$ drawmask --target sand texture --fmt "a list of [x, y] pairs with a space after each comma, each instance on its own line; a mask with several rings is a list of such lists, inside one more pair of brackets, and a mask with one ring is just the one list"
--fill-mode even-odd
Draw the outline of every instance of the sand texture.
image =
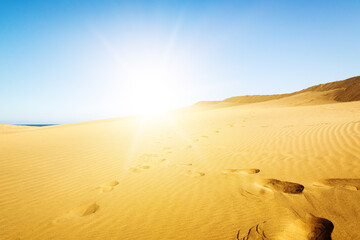
[[339, 240], [360, 238], [360, 101], [344, 102], [339, 100], [354, 98], [355, 93], [341, 87], [343, 92], [349, 92], [347, 97], [339, 98], [339, 89], [315, 89], [272, 99], [266, 97], [248, 104], [228, 105], [224, 107], [198, 106], [160, 116], [132, 117], [30, 129], [24, 127], [0, 126], [0, 240], [62, 240], [179, 239], [280, 239], [330, 239]]

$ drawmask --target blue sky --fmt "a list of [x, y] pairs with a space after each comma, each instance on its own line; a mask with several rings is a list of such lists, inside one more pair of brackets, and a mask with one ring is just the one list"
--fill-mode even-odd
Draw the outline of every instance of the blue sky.
[[359, 75], [360, 57], [360, 1], [117, 1], [113, 0], [105, 1], [35, 1], [0, 0], [0, 123], [67, 123], [114, 117], [139, 113], [156, 105], [159, 110], [186, 106], [201, 100], [219, 100], [234, 96], [253, 94], [270, 94], [292, 92], [316, 84], [339, 80]]

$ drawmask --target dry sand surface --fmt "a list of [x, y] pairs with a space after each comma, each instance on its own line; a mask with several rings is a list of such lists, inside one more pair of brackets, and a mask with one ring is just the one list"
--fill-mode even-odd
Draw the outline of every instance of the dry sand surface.
[[277, 97], [240, 105], [221, 103], [204, 103], [191, 108], [159, 116], [122, 118], [74, 124], [35, 128], [4, 126], [0, 127], [0, 239], [9, 240], [85, 239], [92, 240], [155, 239], [317, 239], [360, 239], [360, 101], [336, 102], [336, 89], [312, 90], [281, 98]]

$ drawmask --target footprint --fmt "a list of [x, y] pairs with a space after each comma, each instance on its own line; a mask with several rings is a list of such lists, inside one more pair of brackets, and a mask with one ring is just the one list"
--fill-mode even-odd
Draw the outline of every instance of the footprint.
[[149, 153], [150, 154], [145, 154], [141, 155], [141, 157], [150, 158], [155, 157], [159, 157], [159, 154]]
[[307, 239], [310, 240], [331, 240], [331, 234], [334, 228], [334, 226], [332, 222], [327, 219], [323, 218], [316, 217], [310, 214], [309, 213], [306, 217], [306, 225], [308, 229], [309, 234], [308, 232]]
[[[331, 187], [341, 187], [350, 190], [356, 191], [360, 190], [360, 179], [352, 178], [354, 179], [348, 178], [350, 179], [342, 178], [334, 178], [332, 179], [327, 179], [321, 180], [319, 181], [320, 185], [323, 185]], [[316, 183], [315, 185], [317, 185]]]
[[74, 219], [75, 218], [84, 217], [95, 213], [99, 210], [100, 206], [95, 202], [94, 203], [83, 205], [70, 211], [67, 213], [53, 220], [53, 222], [54, 224], [68, 220]]
[[[245, 236], [241, 237], [240, 235], [240, 231], [238, 231], [236, 238], [238, 240], [261, 240], [268, 239], [265, 233], [260, 224], [258, 224], [250, 228], [248, 232]], [[264, 221], [263, 223], [265, 223]]]
[[192, 163], [178, 163], [180, 164], [176, 164], [179, 166], [192, 166]]
[[219, 131], [217, 130], [215, 131], [213, 132], [215, 133], [219, 133]]
[[138, 173], [142, 171], [138, 168], [136, 167], [132, 167], [134, 168], [129, 168], [129, 172], [130, 171], [134, 173]]
[[152, 168], [148, 165], [141, 165], [143, 166], [139, 166], [139, 168], [144, 169], [148, 169]]
[[263, 186], [271, 189], [275, 191], [292, 194], [299, 194], [303, 192], [304, 186], [300, 184], [296, 183], [289, 182], [277, 180], [278, 179], [266, 179], [261, 182]]
[[81, 206], [77, 208], [72, 210], [73, 211], [69, 212], [76, 216], [81, 217], [87, 216], [93, 214], [98, 211], [99, 207], [99, 206], [96, 202], [89, 204]]
[[252, 168], [248, 169], [226, 169], [222, 172], [224, 173], [227, 174], [233, 173], [238, 174], [236, 173], [247, 174], [255, 174], [260, 172], [260, 169]]
[[147, 170], [151, 168], [149, 165], [142, 165], [134, 167], [133, 167], [128, 170], [134, 173], [139, 173], [143, 170]]
[[108, 192], [109, 192], [113, 190], [115, 186], [119, 184], [119, 182], [115, 180], [114, 180], [110, 182], [99, 186], [100, 187], [95, 188], [98, 189], [101, 193]]
[[205, 176], [205, 173], [201, 172], [194, 171], [190, 170], [188, 170], [187, 173], [187, 175], [195, 177], [200, 177]]
[[[248, 230], [247, 234], [241, 235], [239, 230], [235, 238], [238, 240], [258, 240], [273, 239], [272, 237], [274, 234], [278, 236], [284, 236], [284, 239], [289, 239], [286, 237], [292, 236], [292, 240], [295, 236], [300, 239], [315, 240], [331, 240], [331, 234], [334, 228], [334, 226], [332, 222], [324, 218], [316, 217], [308, 213], [305, 220], [305, 224], [301, 221], [296, 221], [291, 224], [289, 229], [285, 228], [279, 232], [270, 226], [266, 226], [267, 222], [265, 221], [252, 227]], [[278, 225], [274, 221], [271, 225]], [[294, 232], [294, 228], [298, 230]], [[266, 228], [266, 233], [264, 232]]]
[[204, 135], [200, 137], [204, 138], [208, 138], [208, 136]]

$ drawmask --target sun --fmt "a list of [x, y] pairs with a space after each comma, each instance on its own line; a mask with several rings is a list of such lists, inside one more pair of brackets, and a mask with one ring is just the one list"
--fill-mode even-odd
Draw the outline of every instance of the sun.
[[176, 90], [176, 82], [169, 77], [169, 69], [163, 64], [154, 62], [141, 65], [134, 66], [129, 77], [130, 84], [129, 101], [129, 106], [133, 114], [150, 114], [164, 112], [175, 108], [179, 106], [179, 100], [178, 93]]
[[98, 33], [96, 33], [107, 51], [115, 62], [116, 74], [113, 79], [113, 84], [114, 88], [110, 92], [120, 93], [114, 97], [113, 105], [108, 107], [123, 115], [140, 115], [158, 113], [186, 106], [190, 101], [183, 96], [188, 94], [188, 89], [193, 89], [190, 79], [194, 79], [193, 72], [188, 69], [189, 56], [185, 54], [174, 53], [173, 46], [175, 41], [173, 35], [167, 44], [161, 44], [155, 41], [141, 39], [135, 40], [128, 43], [128, 49], [122, 49], [121, 56], [117, 50], [117, 45], [110, 44], [105, 37]]

